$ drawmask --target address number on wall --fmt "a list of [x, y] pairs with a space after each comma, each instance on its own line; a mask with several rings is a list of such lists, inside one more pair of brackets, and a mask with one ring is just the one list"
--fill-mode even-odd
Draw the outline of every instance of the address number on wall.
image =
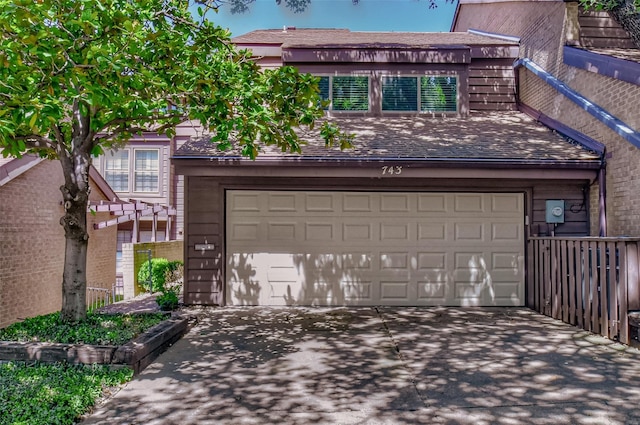
[[395, 166], [383, 166], [381, 167], [382, 175], [398, 175], [402, 174], [403, 168], [403, 166], [399, 166], [397, 165]]

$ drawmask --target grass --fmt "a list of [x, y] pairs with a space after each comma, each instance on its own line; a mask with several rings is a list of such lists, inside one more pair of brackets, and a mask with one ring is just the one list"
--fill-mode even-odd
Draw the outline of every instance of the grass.
[[30, 364], [9, 362], [0, 365], [0, 424], [25, 425], [38, 425], [42, 424], [61, 425], [72, 424], [93, 405], [111, 387], [115, 387], [129, 381], [133, 375], [133, 370], [126, 368], [111, 370], [106, 366], [76, 366], [65, 364]]
[[[108, 392], [110, 387], [115, 387], [130, 380], [134, 372], [128, 368], [112, 370], [107, 366], [78, 366], [66, 364], [51, 364], [15, 362], [0, 363], [0, 425], [41, 425], [72, 424], [93, 406], [98, 399]], [[69, 324], [62, 322], [59, 312], [27, 319], [0, 330], [0, 340], [24, 342], [44, 342], [101, 345], [121, 345], [127, 343], [141, 333], [166, 319], [168, 315], [161, 313], [129, 314], [111, 314], [89, 313], [86, 320], [79, 323]]]
[[0, 340], [23, 342], [48, 342], [95, 345], [121, 345], [131, 340], [144, 331], [166, 319], [166, 314], [160, 313], [130, 314], [111, 314], [89, 313], [86, 320], [75, 324], [63, 323], [59, 312], [27, 319], [0, 330]]

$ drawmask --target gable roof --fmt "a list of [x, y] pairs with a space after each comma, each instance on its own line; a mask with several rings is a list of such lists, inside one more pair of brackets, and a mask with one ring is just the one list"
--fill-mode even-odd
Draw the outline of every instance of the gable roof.
[[[272, 146], [263, 147], [256, 161], [280, 160], [285, 162], [342, 161], [374, 162], [396, 160], [460, 164], [469, 162], [489, 164], [508, 163], [521, 166], [571, 164], [585, 168], [593, 168], [600, 165], [600, 155], [559, 134], [520, 112], [502, 112], [498, 113], [477, 113], [465, 118], [432, 118], [420, 116], [400, 117], [373, 117], [335, 118], [330, 121], [339, 125], [342, 130], [356, 135], [355, 148], [342, 151], [338, 148], [326, 148], [318, 130], [301, 132], [301, 139], [307, 144], [302, 146], [302, 154], [283, 152]], [[174, 155], [173, 159], [243, 160], [238, 149], [222, 152], [206, 138], [194, 138], [183, 145]]]
[[[38, 164], [45, 160], [45, 159], [33, 154], [26, 154], [19, 158], [9, 157], [5, 158], [1, 156], [1, 149], [0, 152], [0, 186], [5, 185]], [[99, 172], [92, 165], [89, 170], [89, 175], [97, 187], [104, 195], [108, 199], [114, 201], [119, 200], [118, 196], [109, 185]]]
[[233, 44], [270, 44], [279, 45], [283, 48], [311, 48], [326, 47], [355, 48], [431, 48], [445, 46], [464, 45], [468, 46], [485, 45], [518, 45], [516, 43], [464, 32], [375, 32], [353, 31], [346, 29], [268, 29], [266, 30], [256, 30], [232, 39]]
[[8, 157], [6, 158], [2, 157], [2, 151], [0, 148], [0, 186], [4, 185], [30, 169], [42, 161], [44, 160], [36, 155], [24, 155], [20, 158]]

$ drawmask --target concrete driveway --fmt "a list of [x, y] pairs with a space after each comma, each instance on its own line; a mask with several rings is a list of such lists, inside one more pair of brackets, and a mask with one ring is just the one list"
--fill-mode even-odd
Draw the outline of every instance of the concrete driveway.
[[348, 309], [276, 308], [224, 308], [191, 310], [200, 317], [198, 325], [88, 419], [83, 424], [626, 424], [640, 424], [640, 352], [579, 330], [526, 309], [384, 308]]

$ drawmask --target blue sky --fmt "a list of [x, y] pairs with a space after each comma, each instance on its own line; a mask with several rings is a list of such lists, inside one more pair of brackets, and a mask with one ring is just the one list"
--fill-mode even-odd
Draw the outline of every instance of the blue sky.
[[210, 18], [216, 24], [231, 30], [233, 37], [257, 29], [281, 28], [285, 25], [301, 28], [346, 28], [356, 31], [407, 31], [448, 32], [455, 12], [455, 4], [447, 3], [443, 0], [438, 0], [438, 9], [429, 9], [427, 0], [360, 0], [359, 5], [353, 5], [351, 0], [312, 0], [310, 7], [303, 13], [293, 13], [283, 5], [277, 6], [274, 0], [256, 0], [247, 13], [232, 15], [229, 8], [221, 7], [218, 14], [211, 14]]

